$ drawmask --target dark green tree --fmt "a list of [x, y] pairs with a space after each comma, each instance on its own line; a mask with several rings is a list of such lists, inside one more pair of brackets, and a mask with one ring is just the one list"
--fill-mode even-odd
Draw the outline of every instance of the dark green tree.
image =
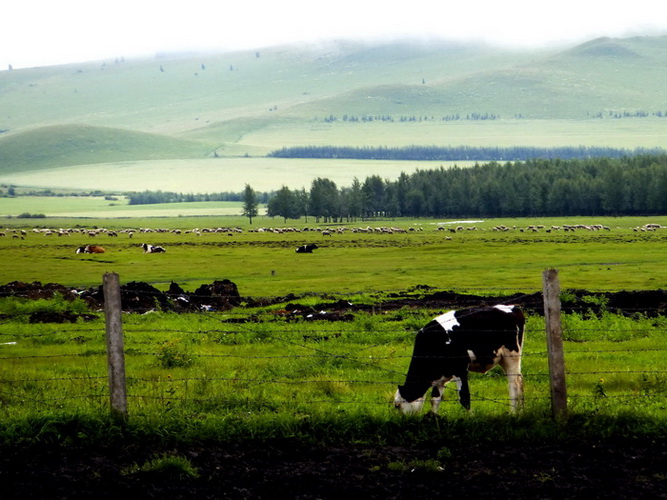
[[246, 184], [244, 192], [243, 201], [243, 206], [242, 215], [249, 218], [249, 223], [252, 224], [252, 219], [258, 215], [258, 205], [257, 196], [255, 192], [249, 184]]
[[375, 216], [386, 210], [385, 201], [385, 184], [380, 176], [374, 175], [376, 176], [367, 177], [362, 186], [362, 190], [364, 202], [364, 209], [365, 215], [371, 216]]
[[339, 195], [337, 187], [335, 183], [329, 179], [318, 178], [312, 181], [309, 202], [309, 213], [316, 217], [317, 222], [321, 217], [326, 222], [339, 215]]
[[267, 215], [272, 216], [281, 216], [286, 223], [288, 219], [298, 219], [302, 213], [299, 206], [299, 198], [297, 194], [293, 192], [287, 187], [283, 186], [274, 196], [269, 199], [267, 209]]

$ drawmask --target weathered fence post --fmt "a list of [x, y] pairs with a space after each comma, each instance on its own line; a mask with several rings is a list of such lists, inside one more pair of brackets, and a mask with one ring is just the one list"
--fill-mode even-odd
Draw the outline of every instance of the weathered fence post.
[[115, 273], [106, 273], [103, 278], [104, 307], [106, 322], [106, 338], [111, 411], [113, 415], [124, 420], [127, 416], [127, 402], [123, 335], [122, 326], [122, 313], [119, 275]]
[[565, 368], [561, 321], [560, 285], [558, 278], [558, 271], [554, 269], [548, 269], [543, 272], [543, 294], [545, 318], [551, 391], [552, 411], [554, 418], [559, 419], [567, 417], [567, 396], [565, 376]]

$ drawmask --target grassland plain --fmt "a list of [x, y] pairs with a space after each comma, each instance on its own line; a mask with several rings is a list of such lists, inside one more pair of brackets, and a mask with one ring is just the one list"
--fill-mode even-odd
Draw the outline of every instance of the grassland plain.
[[[414, 498], [415, 494], [463, 496], [494, 491], [521, 498], [664, 497], [666, 460], [663, 356], [665, 327], [660, 318], [576, 315], [566, 318], [566, 352], [571, 388], [571, 418], [555, 425], [550, 418], [541, 318], [529, 317], [525, 364], [529, 408], [522, 416], [507, 418], [505, 381], [498, 372], [472, 379], [474, 416], [464, 415], [448, 391], [444, 419], [405, 419], [388, 409], [394, 387], [405, 373], [414, 332], [434, 311], [409, 309], [378, 314], [363, 313], [347, 323], [290, 323], [270, 309], [177, 316], [163, 313], [125, 316], [131, 418], [122, 425], [108, 417], [102, 318], [70, 325], [30, 324], [17, 303], [3, 302], [3, 320], [0, 373], [0, 473], [7, 498], [70, 496], [219, 497], [337, 497]], [[274, 147], [307, 142], [340, 145], [460, 144], [483, 145], [568, 145], [661, 146], [665, 118], [636, 116], [638, 112], [664, 111], [664, 39], [599, 40], [559, 54], [503, 54], [483, 52], [464, 59], [457, 50], [428, 53], [400, 46], [306, 55], [280, 51], [204, 60], [183, 59], [1, 73], [1, 147], [3, 176], [31, 169], [88, 165], [63, 177], [93, 178], [130, 160], [140, 176], [160, 177], [160, 169], [143, 171], [150, 163], [197, 157], [259, 155]], [[278, 297], [290, 293], [311, 305], [320, 305], [322, 297], [300, 297], [311, 292], [371, 304], [378, 296], [423, 284], [438, 288], [499, 293], [539, 291], [544, 267], [559, 268], [562, 287], [607, 290], [665, 288], [665, 232], [633, 232], [647, 222], [667, 224], [666, 218], [493, 220], [476, 223], [478, 231], [436, 232], [439, 221], [365, 221], [357, 225], [399, 226], [425, 230], [390, 234], [250, 233], [246, 220], [232, 217], [97, 219], [49, 218], [41, 220], [5, 219], [7, 228], [53, 227], [180, 228], [242, 226], [244, 234], [137, 233], [135, 237], [44, 236], [29, 231], [24, 238], [0, 237], [0, 283], [18, 280], [96, 287], [107, 270], [120, 273], [122, 282], [145, 281], [165, 288], [173, 280], [189, 290], [215, 279], [232, 279], [243, 296]], [[610, 232], [520, 232], [528, 224], [558, 225], [604, 223]], [[40, 126], [67, 127], [74, 122], [91, 128], [48, 142], [48, 155], [37, 155], [46, 145]], [[155, 471], [154, 462], [182, 457], [199, 475]], [[458, 113], [493, 113], [503, 119], [439, 124], [436, 119]], [[395, 122], [349, 123], [341, 117], [391, 114]], [[108, 248], [104, 255], [76, 255], [73, 249], [93, 241]], [[139, 240], [167, 247], [167, 254], [144, 255]], [[294, 246], [314, 241], [322, 247], [310, 255], [295, 255]], [[82, 307], [58, 302], [28, 306], [49, 310]], [[281, 225], [280, 221], [258, 217], [253, 227]], [[174, 150], [158, 135], [182, 140]], [[503, 234], [490, 229], [500, 223], [515, 229]], [[108, 127], [142, 133], [131, 138]], [[342, 119], [329, 124], [322, 119], [334, 114]], [[23, 146], [8, 148], [8, 141], [21, 139]], [[103, 160], [102, 171], [88, 166]], [[97, 217], [108, 211], [88, 208]]]
[[[227, 216], [240, 215], [242, 211], [242, 202], [197, 202], [170, 204], [129, 205], [127, 197], [121, 195], [103, 196], [71, 195], [76, 190], [68, 189], [69, 195], [55, 196], [20, 196], [13, 198], [0, 198], [0, 216], [16, 217], [25, 214], [47, 216], [49, 221], [41, 221], [49, 225], [55, 218], [57, 226], [86, 225], [96, 224], [102, 226], [117, 225], [132, 219], [131, 223], [136, 225], [143, 218], [156, 220], [186, 216]], [[260, 204], [260, 209], [265, 208]]]
[[[540, 290], [541, 274], [545, 268], [561, 268], [566, 287], [587, 289], [654, 289], [667, 287], [667, 275], [663, 265], [667, 258], [664, 230], [649, 232], [635, 230], [648, 222], [666, 225], [667, 217], [601, 218], [594, 221], [587, 218], [518, 220], [497, 219], [465, 224], [450, 224], [455, 221], [421, 219], [350, 224], [349, 228], [373, 226], [384, 227], [395, 225], [407, 231], [381, 234], [348, 231], [328, 237], [318, 231], [284, 232], [254, 232], [250, 230], [282, 227], [282, 221], [258, 216], [252, 226], [241, 217], [179, 217], [151, 219], [35, 219], [6, 219], [10, 237], [0, 238], [0, 251], [4, 265], [0, 271], [0, 282], [19, 281], [55, 282], [73, 286], [99, 284], [103, 272], [117, 271], [124, 281], [144, 281], [166, 287], [172, 281], [192, 287], [226, 277], [236, 283], [243, 296], [274, 296], [312, 291], [349, 293], [408, 288], [420, 284], [444, 288], [499, 288], [511, 290]], [[55, 229], [77, 227], [136, 231], [133, 239], [125, 232], [113, 239], [101, 231], [95, 238], [79, 232], [60, 237], [33, 231], [32, 224]], [[552, 226], [593, 223], [609, 226], [609, 231], [545, 232]], [[98, 255], [74, 254], [75, 248], [92, 242], [105, 246], [106, 253]], [[164, 255], [143, 254], [141, 243], [163, 245], [168, 251]], [[296, 246], [316, 242], [320, 248], [310, 255], [295, 254]], [[11, 237], [12, 227], [26, 226], [27, 233], [23, 239]], [[240, 227], [244, 232], [201, 232], [219, 227]], [[453, 233], [437, 229], [459, 226], [476, 227]], [[297, 227], [315, 229], [315, 222], [294, 221]], [[534, 233], [521, 230], [530, 225], [542, 225], [546, 228]], [[506, 232], [493, 231], [500, 224], [514, 229]], [[142, 233], [141, 228], [164, 231]]]
[[[665, 224], [665, 218], [607, 218], [594, 221], [611, 227], [609, 231], [521, 232], [528, 224], [557, 225], [593, 222], [575, 219], [497, 220], [475, 222], [476, 230], [440, 231], [436, 227], [473, 226], [460, 221], [381, 221], [371, 225], [394, 225], [421, 230], [389, 234], [253, 233], [242, 218], [111, 219], [55, 219], [65, 227], [161, 227], [185, 230], [191, 227], [244, 225], [244, 233], [136, 233], [136, 237], [76, 234], [58, 237], [29, 232], [23, 238], [0, 238], [0, 283], [17, 280], [98, 286], [105, 271], [119, 272], [122, 282], [147, 281], [164, 288], [173, 280], [189, 290], [215, 279], [231, 278], [243, 296], [273, 297], [296, 294], [270, 306], [236, 308], [225, 312], [128, 314], [123, 316], [130, 417], [123, 425], [109, 418], [103, 316], [70, 324], [30, 323], [28, 317], [38, 311], [90, 312], [82, 302], [1, 300], [0, 365], [0, 468], [9, 498], [91, 493], [107, 499], [130, 491], [149, 499], [161, 494], [183, 499], [194, 494], [240, 498], [334, 497], [350, 492], [412, 499], [416, 490], [436, 494], [445, 480], [453, 493], [491, 488], [528, 496], [614, 494], [622, 498], [659, 496], [665, 485], [664, 424], [664, 319], [635, 312], [628, 317], [582, 310], [563, 318], [570, 418], [556, 426], [550, 419], [548, 377], [543, 318], [529, 315], [523, 367], [526, 385], [526, 410], [521, 416], [507, 417], [507, 382], [500, 372], [471, 377], [474, 414], [468, 415], [458, 406], [454, 390], [447, 390], [442, 419], [406, 419], [389, 408], [393, 392], [405, 375], [415, 331], [440, 310], [413, 308], [359, 311], [343, 322], [287, 320], [288, 306], [325, 308], [339, 299], [372, 306], [381, 297], [420, 285], [495, 294], [538, 291], [544, 267], [559, 267], [562, 287], [611, 290], [665, 287], [665, 228], [652, 233], [632, 231], [647, 222]], [[74, 249], [93, 241], [108, 248], [102, 255], [76, 255]], [[165, 246], [168, 253], [149, 255], [139, 249], [140, 237]], [[320, 247], [311, 255], [295, 254], [294, 246], [315, 239]], [[33, 221], [6, 218], [10, 232]], [[277, 484], [291, 485], [285, 495], [275, 493]], [[341, 485], [341, 473], [359, 478]], [[500, 223], [516, 229], [492, 231]], [[174, 467], [171, 461], [182, 460], [186, 466]]]
[[[273, 192], [286, 185], [292, 189], [309, 189], [313, 180], [319, 177], [331, 179], [340, 187], [351, 186], [355, 177], [362, 181], [368, 176], [377, 175], [385, 179], [397, 179], [403, 171], [409, 175], [417, 170], [452, 166], [454, 162], [429, 162], [342, 160], [255, 158], [238, 158], [179, 159], [83, 165], [34, 171], [26, 171], [0, 176], [0, 184], [28, 187], [97, 191], [116, 193], [139, 192], [146, 190], [158, 190], [182, 193], [197, 193], [242, 192], [246, 184], [250, 184], [253, 189], [260, 192]], [[464, 161], [455, 163], [462, 167], [474, 164]]]

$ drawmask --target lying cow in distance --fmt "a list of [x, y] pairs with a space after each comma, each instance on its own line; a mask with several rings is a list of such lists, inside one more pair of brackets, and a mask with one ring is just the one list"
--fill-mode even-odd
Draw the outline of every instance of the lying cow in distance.
[[144, 243], [143, 245], [142, 243], [142, 248], [144, 249], [144, 253], [163, 253], [167, 251], [161, 246], [159, 246], [149, 245]]
[[424, 401], [424, 393], [431, 387], [431, 411], [437, 415], [445, 384], [454, 380], [458, 385], [460, 405], [470, 410], [470, 395], [468, 380], [468, 371], [485, 373], [498, 364], [503, 369], [508, 379], [509, 394], [513, 411], [523, 404], [523, 381], [521, 373], [521, 357], [525, 320], [523, 313], [517, 306], [498, 305], [491, 307], [482, 307], [449, 312], [435, 318], [422, 328], [416, 335], [413, 354], [404, 385], [400, 385], [395, 395], [394, 405], [406, 413], [416, 413], [421, 411]]
[[314, 249], [316, 249], [319, 247], [315, 244], [308, 244], [296, 248], [296, 253], [312, 253]]
[[76, 253], [79, 254], [83, 253], [92, 254], [105, 253], [105, 249], [103, 247], [96, 245], [88, 245], [77, 248]]

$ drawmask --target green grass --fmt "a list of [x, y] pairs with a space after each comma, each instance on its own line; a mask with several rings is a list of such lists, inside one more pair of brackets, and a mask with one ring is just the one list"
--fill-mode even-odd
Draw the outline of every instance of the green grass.
[[[548, 377], [543, 318], [529, 316], [523, 367], [526, 385], [526, 408], [524, 414], [508, 417], [506, 379], [497, 369], [486, 375], [471, 374], [473, 412], [469, 416], [458, 405], [455, 392], [448, 387], [441, 413], [447, 417], [436, 421], [402, 417], [389, 406], [397, 384], [402, 382], [409, 360], [415, 327], [434, 311], [406, 310], [380, 315], [359, 314], [353, 323], [286, 322], [269, 313], [237, 310], [229, 313], [126, 315], [124, 321], [130, 419], [123, 425], [109, 418], [102, 317], [91, 323], [62, 326], [32, 325], [4, 320], [2, 339], [18, 343], [0, 346], [2, 390], [0, 394], [0, 443], [24, 442], [74, 444], [111, 442], [119, 439], [158, 440], [163, 444], [206, 440], [296, 438], [320, 442], [411, 443], [435, 439], [468, 440], [533, 438], [664, 435], [664, 404], [666, 376], [646, 367], [660, 366], [664, 325], [650, 327], [642, 338], [628, 338], [612, 343], [595, 340], [595, 332], [609, 327], [608, 320], [590, 319], [577, 325], [590, 339], [565, 342], [570, 420], [557, 427], [550, 420]], [[131, 473], [179, 465], [166, 460], [137, 465]], [[187, 355], [188, 363], [164, 363], [164, 343], [171, 345], [171, 360]], [[647, 325], [620, 318], [619, 328], [646, 329]], [[228, 318], [258, 316], [260, 322], [228, 323]], [[329, 341], [304, 339], [307, 334], [329, 334]]]
[[[218, 279], [229, 279], [236, 283], [242, 296], [281, 296], [291, 293], [304, 294], [312, 291], [345, 294], [403, 289], [422, 284], [438, 288], [467, 290], [495, 288], [501, 291], [534, 291], [542, 289], [542, 270], [549, 268], [559, 269], [564, 287], [594, 290], [645, 289], [665, 288], [667, 284], [665, 230], [638, 233], [632, 229], [652, 221], [666, 225], [665, 217], [638, 218], [507, 219], [489, 220], [476, 224], [477, 230], [452, 233], [436, 230], [438, 220], [414, 220], [373, 222], [373, 226], [394, 225], [424, 230], [406, 233], [382, 234], [347, 233], [324, 238], [318, 231], [282, 234], [249, 232], [260, 227], [280, 227], [283, 222], [258, 216], [251, 227], [242, 217], [183, 218], [98, 220], [56, 219], [6, 219], [6, 224], [29, 229], [25, 239], [12, 238], [11, 228], [7, 237], [0, 237], [0, 283], [15, 281], [55, 282], [70, 286], [98, 286], [105, 271], [118, 272], [123, 282], [145, 281], [164, 288], [174, 281], [189, 290]], [[130, 239], [126, 232], [114, 239], [102, 233], [93, 238], [83, 234], [59, 237], [32, 232], [33, 224], [51, 226], [55, 222], [55, 229], [73, 227], [85, 223], [86, 227], [104, 227], [116, 230], [150, 228], [182, 229], [182, 235], [169, 232], [137, 233]], [[565, 223], [598, 223], [608, 225], [612, 230], [600, 232], [579, 231], [575, 233], [551, 232], [491, 231], [492, 226], [501, 225], [524, 227], [529, 224], [560, 225]], [[184, 233], [188, 230], [236, 226], [243, 228], [244, 233]], [[102, 245], [107, 253], [96, 255], [75, 254], [76, 248], [93, 242]], [[139, 245], [144, 242], [165, 246], [167, 254], [145, 255]], [[312, 254], [295, 254], [295, 247], [314, 241], [321, 247]], [[303, 221], [292, 221], [299, 227], [315, 227], [314, 220], [307, 224]], [[369, 226], [368, 221], [350, 227]]]
[[3, 140], [0, 149], [0, 174], [12, 173], [16, 171], [42, 171], [72, 165], [106, 163], [110, 161], [146, 160], [166, 158], [205, 158], [208, 151], [200, 144], [175, 139], [160, 135], [130, 131], [114, 128], [77, 125], [62, 125], [58, 126], [41, 127], [35, 130], [13, 135]]
[[[527, 406], [523, 415], [508, 418], [506, 380], [499, 371], [472, 376], [473, 419], [458, 406], [455, 393], [448, 389], [442, 412], [446, 419], [431, 422], [402, 417], [389, 408], [393, 393], [407, 370], [414, 332], [439, 310], [407, 309], [381, 314], [358, 312], [350, 322], [292, 322], [275, 313], [287, 304], [256, 308], [237, 308], [223, 313], [123, 315], [130, 416], [124, 425], [109, 417], [103, 316], [91, 322], [61, 325], [28, 323], [29, 313], [47, 310], [82, 312], [81, 301], [24, 301], [8, 298], [0, 301], [3, 316], [0, 337], [0, 442], [99, 443], [127, 439], [167, 442], [288, 437], [324, 442], [412, 443], [434, 439], [469, 440], [500, 439], [659, 435], [664, 432], [665, 374], [660, 371], [665, 321], [640, 315], [626, 318], [603, 312], [596, 317], [584, 311], [563, 318], [570, 418], [557, 427], [551, 421], [543, 318], [529, 316], [524, 360]], [[610, 232], [545, 233], [494, 232], [491, 226], [593, 222], [557, 219], [484, 221], [476, 230], [453, 234], [436, 231], [435, 221], [392, 221], [399, 225], [426, 229], [406, 234], [344, 234], [325, 239], [318, 233], [248, 233], [242, 235], [149, 233], [151, 242], [168, 246], [167, 254], [146, 255], [138, 248], [139, 238], [97, 236], [107, 248], [105, 255], [75, 255], [72, 249], [91, 240], [88, 236], [47, 237], [29, 233], [24, 240], [0, 237], [0, 256], [3, 260], [0, 284], [15, 280], [98, 286], [105, 271], [120, 272], [121, 282], [148, 281], [164, 288], [173, 280], [188, 290], [217, 279], [231, 278], [243, 296], [270, 297], [298, 294], [289, 300], [311, 307], [329, 298], [371, 304], [394, 291], [410, 289], [419, 284], [484, 294], [539, 291], [544, 267], [557, 266], [563, 289], [611, 290], [664, 288], [665, 233], [642, 233], [631, 229], [647, 222], [665, 223], [664, 218], [612, 218], [595, 221], [611, 226]], [[313, 255], [296, 255], [294, 245], [316, 238], [321, 247]], [[161, 219], [165, 227], [185, 227], [202, 219]], [[146, 221], [110, 221], [138, 225]]]

